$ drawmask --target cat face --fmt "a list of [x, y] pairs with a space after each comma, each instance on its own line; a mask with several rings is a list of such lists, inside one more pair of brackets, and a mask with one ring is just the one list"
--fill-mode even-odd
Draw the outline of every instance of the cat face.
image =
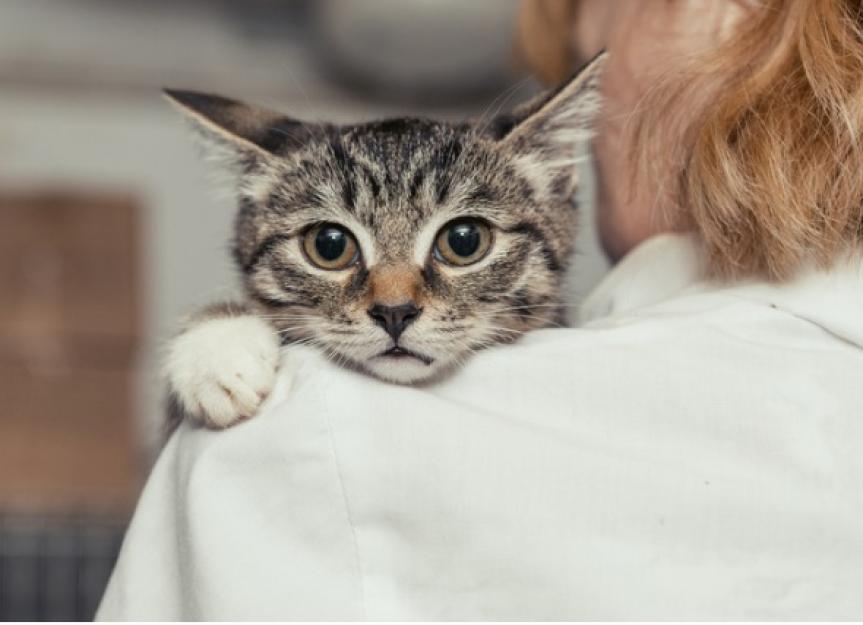
[[234, 249], [248, 295], [287, 338], [316, 345], [334, 359], [396, 382], [414, 382], [435, 377], [483, 346], [512, 339], [530, 329], [547, 326], [560, 316], [560, 285], [571, 253], [576, 217], [572, 199], [576, 183], [575, 162], [599, 104], [597, 84], [601, 56], [563, 88], [511, 114], [490, 120], [456, 124], [422, 119], [397, 119], [354, 125], [309, 124], [217, 96], [172, 91], [167, 94], [190, 115], [205, 138], [210, 153], [221, 157], [236, 176], [239, 202]]

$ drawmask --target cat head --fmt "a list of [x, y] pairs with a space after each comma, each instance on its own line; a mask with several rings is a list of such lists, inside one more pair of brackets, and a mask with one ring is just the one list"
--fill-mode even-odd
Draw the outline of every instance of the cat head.
[[454, 366], [479, 347], [510, 340], [528, 330], [549, 325], [561, 316], [560, 287], [572, 250], [576, 217], [572, 199], [577, 183], [576, 163], [600, 104], [598, 82], [603, 54], [562, 87], [506, 115], [460, 123], [405, 118], [350, 125], [307, 123], [227, 98], [186, 91], [165, 91], [201, 131], [208, 155], [216, 157], [235, 178], [239, 205], [233, 251], [248, 295], [279, 330], [294, 340], [315, 344], [336, 360], [400, 383], [429, 379]]

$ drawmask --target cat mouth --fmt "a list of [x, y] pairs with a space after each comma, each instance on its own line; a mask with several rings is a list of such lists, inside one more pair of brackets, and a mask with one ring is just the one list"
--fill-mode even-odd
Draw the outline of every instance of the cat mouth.
[[430, 365], [433, 361], [433, 359], [427, 356], [420, 354], [399, 346], [394, 346], [375, 357], [378, 358], [402, 359], [409, 358], [421, 361], [426, 365]]

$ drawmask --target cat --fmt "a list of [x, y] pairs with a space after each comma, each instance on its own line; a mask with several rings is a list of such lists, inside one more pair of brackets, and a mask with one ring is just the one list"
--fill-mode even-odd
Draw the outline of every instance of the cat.
[[165, 365], [171, 420], [186, 418], [213, 428], [224, 428], [253, 415], [274, 384], [282, 342], [304, 342], [318, 347], [335, 360], [391, 382], [410, 384], [437, 380], [482, 346], [510, 341], [527, 331], [552, 325], [560, 318], [562, 281], [572, 251], [577, 212], [573, 200], [578, 180], [575, 164], [601, 104], [598, 82], [606, 54], [601, 54], [561, 87], [501, 116], [459, 123], [416, 118], [399, 118], [351, 125], [311, 124], [231, 99], [189, 91], [165, 90], [166, 96], [186, 114], [203, 139], [206, 155], [216, 157], [235, 179], [239, 206], [232, 252], [242, 277], [246, 301], [212, 306], [192, 316], [170, 345]]

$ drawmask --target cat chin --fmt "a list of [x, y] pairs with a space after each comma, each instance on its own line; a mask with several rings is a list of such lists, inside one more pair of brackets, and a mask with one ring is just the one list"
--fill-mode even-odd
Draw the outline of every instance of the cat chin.
[[416, 384], [425, 382], [438, 376], [444, 367], [440, 366], [435, 362], [427, 363], [415, 358], [399, 358], [375, 357], [365, 363], [364, 368], [368, 373], [385, 381], [403, 384]]

